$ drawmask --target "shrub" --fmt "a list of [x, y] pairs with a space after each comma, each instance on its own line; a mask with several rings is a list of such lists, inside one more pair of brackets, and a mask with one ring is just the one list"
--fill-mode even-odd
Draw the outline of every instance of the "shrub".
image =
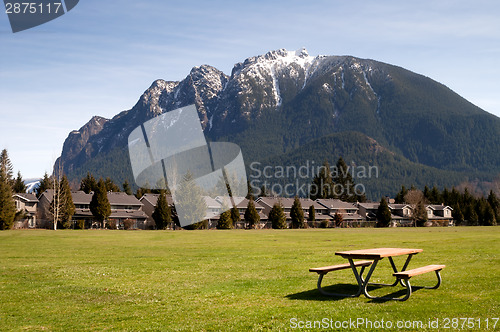
[[207, 229], [208, 229], [208, 220], [204, 220], [193, 224], [188, 225], [183, 227], [183, 229], [188, 230]]
[[115, 220], [108, 220], [106, 223], [106, 227], [107, 229], [111, 229], [113, 230], [117, 229], [117, 225]]
[[130, 219], [125, 219], [123, 222], [124, 228], [125, 230], [129, 230], [133, 228], [135, 224], [135, 221]]
[[75, 223], [75, 229], [84, 229], [85, 227], [85, 221], [83, 220], [76, 220]]
[[320, 223], [320, 228], [328, 228], [329, 221], [327, 220], [322, 220]]

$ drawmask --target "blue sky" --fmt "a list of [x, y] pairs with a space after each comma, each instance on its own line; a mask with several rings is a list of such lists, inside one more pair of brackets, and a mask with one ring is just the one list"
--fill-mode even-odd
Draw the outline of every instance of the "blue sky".
[[391, 63], [430, 77], [446, 85], [467, 99], [490, 113], [500, 116], [500, 18], [500, 2], [495, 0], [457, 1], [355, 1], [214, 1], [151, 1], [81, 0], [75, 8], [60, 18], [35, 28], [12, 34], [6, 13], [0, 13], [0, 149], [7, 148], [16, 172], [20, 170], [25, 178], [42, 176], [45, 171], [51, 172], [53, 163], [60, 154], [64, 140], [71, 130], [79, 129], [94, 115], [110, 117], [133, 106], [143, 92], [155, 79], [182, 80], [194, 65], [209, 64], [229, 74], [234, 64], [246, 58], [280, 48], [295, 49], [306, 47], [311, 55], [351, 55]]

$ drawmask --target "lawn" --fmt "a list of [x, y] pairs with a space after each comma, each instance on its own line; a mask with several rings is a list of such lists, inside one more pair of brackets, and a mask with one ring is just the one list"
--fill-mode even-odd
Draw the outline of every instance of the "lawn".
[[[328, 320], [339, 321], [363, 319], [360, 330], [366, 329], [369, 320], [374, 324], [391, 321], [394, 331], [398, 321], [406, 323], [410, 330], [423, 330], [410, 323], [420, 321], [426, 324], [437, 321], [441, 331], [448, 318], [450, 329], [453, 322], [462, 325], [460, 318], [472, 318], [474, 326], [483, 330], [487, 322], [491, 330], [496, 318], [500, 317], [498, 280], [500, 275], [500, 227], [453, 227], [449, 228], [387, 229], [339, 229], [227, 231], [63, 231], [29, 230], [0, 232], [0, 330], [208, 330], [291, 330], [300, 322]], [[413, 257], [410, 268], [431, 264], [447, 264], [442, 272], [443, 284], [438, 290], [417, 290], [407, 302], [373, 301], [364, 297], [339, 299], [326, 298], [316, 291], [317, 274], [308, 272], [308, 268], [345, 262], [333, 253], [338, 250], [360, 249], [372, 247], [422, 248], [424, 252]], [[352, 271], [343, 270], [326, 275], [324, 284], [353, 284]], [[380, 263], [372, 280], [389, 282], [390, 266], [385, 258]], [[435, 275], [432, 273], [412, 278], [413, 285], [434, 283]], [[382, 288], [373, 290], [374, 295], [389, 294], [392, 290]], [[396, 264], [402, 265], [404, 258], [395, 258]], [[500, 330], [500, 321], [494, 329]]]

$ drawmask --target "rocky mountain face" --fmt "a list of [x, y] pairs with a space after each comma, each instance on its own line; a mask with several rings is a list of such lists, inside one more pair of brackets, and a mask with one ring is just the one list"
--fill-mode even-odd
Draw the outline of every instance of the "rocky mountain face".
[[[96, 176], [112, 176], [119, 182], [126, 178], [133, 182], [128, 163], [127, 139], [130, 132], [144, 122], [162, 113], [187, 105], [196, 104], [207, 139], [233, 141], [241, 146], [247, 163], [287, 154], [324, 136], [346, 131], [362, 133], [382, 146], [412, 162], [444, 170], [470, 172], [480, 177], [500, 173], [500, 156], [495, 151], [500, 145], [500, 119], [471, 104], [444, 86], [428, 78], [394, 66], [375, 61], [346, 56], [310, 56], [305, 49], [290, 51], [282, 49], [246, 59], [235, 65], [230, 76], [213, 67], [206, 65], [194, 67], [186, 78], [179, 82], [157, 80], [147, 89], [133, 108], [108, 119], [94, 117], [78, 131], [72, 131], [66, 139], [60, 159], [69, 177], [78, 178], [90, 171]], [[127, 164], [120, 178], [116, 179], [116, 172], [107, 173], [118, 159]], [[320, 161], [334, 156], [318, 155]]]

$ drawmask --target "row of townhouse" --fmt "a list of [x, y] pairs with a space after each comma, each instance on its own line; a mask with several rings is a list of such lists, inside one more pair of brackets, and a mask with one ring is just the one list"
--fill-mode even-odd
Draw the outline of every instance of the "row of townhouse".
[[[355, 203], [344, 202], [337, 199], [321, 199], [313, 200], [306, 198], [299, 198], [306, 220], [310, 220], [309, 211], [312, 205], [315, 211], [315, 223], [325, 222], [328, 226], [333, 226], [333, 218], [337, 213], [342, 215], [343, 226], [348, 227], [373, 226], [376, 222], [376, 214], [379, 203]], [[108, 197], [111, 207], [111, 214], [109, 219], [116, 222], [117, 227], [121, 228], [126, 220], [132, 221], [136, 229], [149, 229], [154, 228], [153, 212], [157, 204], [159, 194], [144, 194], [139, 200], [134, 196], [123, 193], [109, 192]], [[16, 223], [15, 228], [50, 228], [52, 223], [52, 216], [50, 212], [50, 206], [53, 199], [53, 190], [47, 190], [38, 197], [32, 194], [22, 193], [14, 195], [17, 211], [24, 211], [24, 219]], [[224, 206], [234, 206], [239, 210], [241, 222], [235, 224], [235, 228], [245, 228], [244, 216], [248, 203], [248, 199], [241, 197], [233, 197], [231, 202], [225, 201], [223, 197], [213, 197], [204, 196], [205, 202], [207, 207], [205, 219], [208, 220], [208, 227], [212, 228], [216, 226], [220, 214]], [[271, 228], [268, 219], [269, 212], [276, 203], [281, 204], [284, 210], [287, 222], [291, 223], [290, 211], [294, 202], [294, 198], [272, 197], [259, 197], [254, 203], [261, 220], [260, 228]], [[82, 191], [73, 191], [72, 197], [75, 207], [74, 222], [83, 220], [86, 228], [98, 227], [90, 210], [90, 202], [93, 194], [87, 194]], [[426, 205], [428, 221], [435, 225], [451, 225], [453, 221], [451, 207], [442, 205]], [[411, 216], [412, 210], [411, 206], [404, 204], [389, 204], [394, 226], [407, 226], [412, 224]], [[173, 207], [173, 201], [171, 196], [167, 196], [168, 204]]]
[[[26, 193], [14, 194], [17, 212], [24, 212], [24, 219], [15, 223], [14, 228], [52, 228], [52, 223], [53, 217], [49, 209], [54, 197], [54, 190], [46, 190], [37, 198], [35, 195]], [[119, 192], [108, 192], [107, 195], [111, 208], [111, 213], [109, 220], [115, 221], [118, 227], [123, 227], [124, 220], [131, 220], [134, 224], [136, 228], [144, 228], [146, 224], [148, 216], [143, 210], [143, 204], [134, 196]], [[72, 198], [75, 208], [75, 212], [72, 218], [74, 222], [83, 221], [86, 228], [98, 227], [90, 210], [90, 203], [92, 198], [92, 194], [87, 194], [82, 191], [73, 191]]]
[[[453, 226], [452, 207], [441, 204], [442, 205], [425, 205], [427, 215], [428, 223], [434, 226]], [[413, 224], [411, 217], [413, 208], [407, 204], [388, 204], [391, 214], [393, 224], [397, 226], [409, 226]], [[376, 214], [380, 203], [357, 203], [360, 214], [364, 216], [367, 221], [376, 221]]]
[[[342, 214], [343, 224], [344, 227], [363, 227], [374, 226], [376, 223], [376, 213], [380, 203], [352, 203], [346, 202], [336, 199], [321, 199], [313, 200], [306, 198], [299, 198], [304, 214], [305, 220], [309, 220], [309, 210], [312, 205], [315, 211], [315, 222], [319, 223], [323, 221], [327, 223], [328, 227], [333, 226], [333, 219], [336, 213]], [[208, 226], [212, 228], [216, 225], [223, 206], [230, 206], [234, 205], [239, 210], [241, 222], [234, 226], [237, 228], [245, 228], [244, 216], [248, 203], [248, 199], [241, 197], [233, 197], [233, 202], [224, 202], [224, 198], [218, 197], [212, 198], [205, 195], [205, 200], [207, 207], [207, 212], [205, 219], [209, 221]], [[274, 204], [278, 203], [282, 205], [288, 225], [291, 223], [290, 213], [294, 202], [294, 198], [272, 197], [259, 197], [255, 202], [256, 209], [260, 217], [261, 223], [258, 227], [265, 228], [270, 228], [271, 224], [268, 220], [268, 215]], [[428, 221], [435, 225], [447, 226], [453, 224], [452, 207], [441, 205], [426, 205]], [[395, 226], [408, 226], [412, 225], [411, 213], [412, 209], [410, 205], [404, 204], [389, 204], [394, 227]], [[148, 216], [148, 224], [154, 224], [152, 214], [157, 202], [158, 194], [145, 194], [140, 200], [144, 205], [144, 210]], [[167, 196], [168, 203], [173, 206], [172, 198]]]

